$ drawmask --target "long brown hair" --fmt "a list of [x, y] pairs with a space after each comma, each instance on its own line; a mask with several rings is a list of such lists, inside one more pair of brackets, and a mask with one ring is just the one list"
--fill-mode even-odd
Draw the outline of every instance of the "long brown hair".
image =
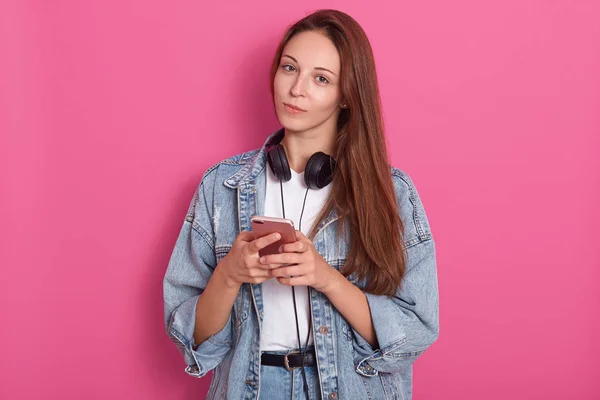
[[284, 35], [276, 51], [271, 68], [271, 92], [274, 96], [273, 83], [285, 45], [297, 34], [306, 31], [316, 31], [326, 36], [333, 42], [339, 53], [341, 62], [341, 92], [343, 101], [348, 105], [340, 111], [333, 157], [337, 162], [331, 195], [317, 218], [309, 237], [313, 239], [318, 226], [335, 208], [342, 222], [338, 231], [338, 240], [347, 222], [350, 226], [350, 247], [346, 262], [341, 271], [346, 277], [353, 274], [366, 283], [365, 290], [370, 293], [382, 295], [393, 295], [400, 285], [405, 269], [405, 259], [403, 243], [404, 228], [399, 215], [386, 147], [380, 98], [372, 49], [366, 34], [358, 23], [348, 15], [338, 10], [319, 10], [305, 17], [290, 27]]

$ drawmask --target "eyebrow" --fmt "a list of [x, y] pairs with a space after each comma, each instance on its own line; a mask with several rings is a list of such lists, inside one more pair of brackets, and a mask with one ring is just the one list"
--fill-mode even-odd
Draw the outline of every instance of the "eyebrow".
[[[326, 68], [322, 67], [316, 67], [313, 69], [317, 70], [321, 70], [326, 71], [337, 77], [338, 75], [334, 73], [330, 70]], [[287, 54], [283, 54], [282, 57], [287, 57], [291, 59], [296, 63], [299, 64], [297, 60], [293, 57]]]

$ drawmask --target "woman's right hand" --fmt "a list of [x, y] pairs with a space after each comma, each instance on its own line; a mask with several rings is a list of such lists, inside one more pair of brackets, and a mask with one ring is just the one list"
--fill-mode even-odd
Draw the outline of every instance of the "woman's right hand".
[[243, 283], [249, 283], [256, 284], [261, 283], [271, 278], [268, 273], [271, 266], [259, 263], [259, 257], [258, 251], [265, 247], [280, 240], [281, 236], [278, 232], [254, 239], [254, 234], [250, 231], [241, 231], [235, 240], [231, 249], [218, 265], [216, 270], [224, 274], [226, 278], [227, 285], [231, 287], [239, 287]]

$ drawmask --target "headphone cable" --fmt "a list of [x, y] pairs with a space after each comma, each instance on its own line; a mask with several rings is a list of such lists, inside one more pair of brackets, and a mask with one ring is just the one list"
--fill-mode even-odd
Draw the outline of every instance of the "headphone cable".
[[[296, 326], [296, 330], [298, 343], [300, 351], [301, 361], [304, 389], [308, 398], [310, 399], [305, 369], [305, 348], [303, 348], [300, 337], [298, 316], [297, 309], [295, 291], [295, 287], [291, 286], [292, 293]], [[301, 231], [302, 218], [304, 211], [307, 196], [309, 188], [308, 187], [305, 194], [301, 213], [299, 223], [299, 230]], [[285, 218], [285, 209], [283, 197], [283, 186], [280, 180], [280, 186], [282, 206], [283, 218]], [[311, 330], [310, 313], [309, 314], [308, 334], [307, 337], [305, 347], [307, 346], [310, 335]], [[310, 290], [307, 286], [308, 293], [310, 294]], [[293, 381], [293, 375], [292, 378]]]

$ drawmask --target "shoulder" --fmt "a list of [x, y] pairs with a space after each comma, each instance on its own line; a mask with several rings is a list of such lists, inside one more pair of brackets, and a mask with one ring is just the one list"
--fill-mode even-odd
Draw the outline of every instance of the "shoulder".
[[222, 196], [226, 196], [225, 190], [229, 190], [225, 185], [225, 181], [232, 176], [237, 174], [252, 161], [261, 149], [252, 150], [237, 154], [222, 160], [212, 165], [205, 170], [199, 183], [197, 184], [195, 192], [187, 214], [187, 219], [192, 219], [196, 208], [196, 204], [200, 201], [207, 203], [214, 202], [215, 198], [220, 201]]
[[217, 175], [221, 172], [229, 173], [233, 174], [245, 166], [256, 156], [260, 149], [252, 150], [237, 154], [225, 159], [218, 162], [209, 167], [203, 174], [202, 181], [209, 177]]
[[394, 186], [399, 213], [404, 226], [404, 241], [407, 247], [432, 239], [432, 234], [430, 225], [420, 196], [411, 177], [405, 172], [391, 165], [391, 175]]
[[218, 187], [224, 186], [224, 182], [231, 177], [236, 175], [241, 171], [249, 166], [260, 151], [260, 149], [255, 149], [237, 154], [222, 160], [212, 165], [204, 172], [198, 188], [203, 188], [203, 190], [212, 190]]

